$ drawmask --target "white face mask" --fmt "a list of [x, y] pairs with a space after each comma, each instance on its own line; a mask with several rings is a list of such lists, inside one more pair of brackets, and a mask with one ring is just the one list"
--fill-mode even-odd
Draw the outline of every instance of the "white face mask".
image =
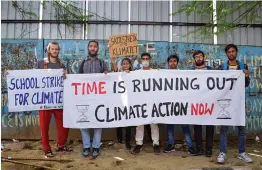
[[149, 67], [149, 61], [142, 61], [142, 66], [145, 67]]

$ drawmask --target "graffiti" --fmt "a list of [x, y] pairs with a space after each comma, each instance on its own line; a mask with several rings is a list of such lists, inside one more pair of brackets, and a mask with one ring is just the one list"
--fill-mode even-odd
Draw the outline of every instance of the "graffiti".
[[13, 112], [9, 113], [6, 113], [2, 114], [1, 121], [3, 129], [4, 128], [16, 128], [20, 127], [21, 128], [26, 127], [39, 126], [39, 116], [37, 112], [31, 112], [27, 113], [23, 112]]
[[[37, 61], [46, 57], [46, 48], [48, 43], [55, 40], [2, 40], [1, 48], [2, 58], [1, 67], [2, 65], [2, 105], [1, 109], [2, 119], [2, 127], [8, 129], [8, 128], [29, 127], [39, 126], [38, 116], [37, 112], [33, 112], [27, 113], [23, 112], [19, 113], [8, 113], [6, 87], [4, 75], [4, 70], [21, 69], [32, 69]], [[169, 55], [173, 54], [177, 54], [180, 59], [178, 66], [178, 69], [185, 70], [192, 66], [194, 62], [192, 55], [195, 50], [202, 50], [205, 54], [205, 63], [215, 69], [227, 59], [224, 49], [225, 45], [193, 44], [177, 43], [163, 42], [139, 41], [139, 50], [140, 54], [147, 52], [151, 54], [152, 58], [151, 68], [159, 68], [164, 69], [168, 68], [166, 60]], [[238, 46], [238, 60], [247, 64], [249, 68], [250, 78], [251, 78], [249, 87], [246, 90], [246, 122], [247, 132], [262, 132], [262, 101], [261, 97], [262, 91], [262, 47]], [[79, 63], [88, 56], [87, 46], [88, 44], [88, 40], [56, 40], [60, 45], [60, 52], [59, 57], [68, 70], [70, 74], [74, 74], [78, 72]], [[107, 40], [99, 40], [99, 58], [105, 60], [110, 70], [111, 70], [111, 66], [108, 47], [107, 46]], [[140, 62], [140, 56], [131, 56], [132, 65], [134, 70], [141, 68]], [[229, 130], [233, 135], [237, 135], [237, 127], [230, 127]], [[121, 61], [124, 56], [116, 59], [117, 66], [121, 70]], [[219, 127], [216, 127], [216, 133], [219, 133]]]

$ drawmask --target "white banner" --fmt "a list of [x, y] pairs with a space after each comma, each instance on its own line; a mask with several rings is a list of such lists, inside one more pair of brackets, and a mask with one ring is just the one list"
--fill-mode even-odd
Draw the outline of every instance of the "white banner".
[[239, 125], [245, 126], [245, 98], [244, 75], [242, 71], [227, 71], [205, 70], [155, 70], [145, 71], [141, 70], [128, 73], [91, 74], [75, 75], [68, 75], [65, 81], [64, 93], [64, 127], [73, 128], [103, 128], [133, 126], [156, 123], [171, 124], [188, 124], [211, 125], [230, 125], [234, 126]]
[[8, 100], [8, 104], [9, 112], [27, 111], [38, 110], [63, 109], [63, 84], [64, 82], [62, 74], [63, 70], [61, 69], [34, 69], [32, 70], [15, 70], [7, 71]]

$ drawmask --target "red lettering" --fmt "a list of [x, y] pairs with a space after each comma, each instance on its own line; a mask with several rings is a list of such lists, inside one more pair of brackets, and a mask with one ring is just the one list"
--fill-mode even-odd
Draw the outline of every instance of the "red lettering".
[[214, 102], [211, 106], [211, 109], [208, 108], [207, 104], [206, 102], [205, 110], [205, 114], [208, 113], [211, 115], [212, 115], [213, 110], [214, 106]]
[[205, 109], [203, 104], [201, 103], [199, 107], [199, 114], [202, 115], [204, 114], [204, 109]]
[[85, 83], [83, 83], [82, 86], [82, 95], [86, 94], [85, 93]]
[[70, 85], [75, 87], [74, 91], [75, 95], [78, 95], [78, 86], [82, 85], [80, 84], [82, 83], [73, 83]]
[[101, 91], [104, 90], [104, 88], [105, 82], [99, 82], [99, 94], [106, 94], [106, 91]]
[[198, 104], [191, 104], [191, 115], [206, 115], [208, 112], [211, 116], [214, 108], [214, 102], [211, 106], [211, 108], [208, 108], [208, 103], [203, 104], [202, 103]]
[[193, 104], [191, 104], [191, 115], [195, 115], [193, 114], [198, 115], [198, 104], [196, 104], [196, 106]]
[[96, 82], [93, 82], [92, 88], [88, 82], [87, 85], [87, 94], [89, 94], [91, 92], [95, 91], [95, 94], [97, 94], [97, 89]]

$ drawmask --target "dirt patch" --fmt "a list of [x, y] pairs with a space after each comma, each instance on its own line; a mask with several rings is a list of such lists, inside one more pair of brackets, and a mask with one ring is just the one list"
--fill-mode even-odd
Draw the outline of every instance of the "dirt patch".
[[[231, 145], [228, 149], [228, 159], [224, 165], [218, 164], [216, 162], [219, 151], [218, 149], [213, 149], [213, 155], [210, 159], [204, 156], [190, 156], [182, 146], [182, 148], [170, 153], [165, 153], [161, 152], [159, 156], [153, 153], [153, 148], [151, 144], [146, 144], [144, 148], [139, 155], [133, 155], [128, 151], [121, 147], [117, 147], [111, 142], [103, 142], [101, 149], [101, 154], [96, 160], [86, 159], [81, 155], [82, 145], [80, 140], [76, 140], [72, 141], [69, 141], [74, 150], [69, 153], [55, 153], [55, 159], [73, 159], [73, 162], [65, 162], [21, 160], [21, 162], [60, 169], [78, 169], [111, 170], [111, 169], [118, 170], [159, 170], [157, 169], [166, 170], [178, 170], [204, 168], [218, 168], [233, 167], [240, 168], [244, 170], [249, 169], [262, 170], [261, 166], [262, 164], [261, 158], [256, 156], [250, 156], [254, 161], [251, 165], [243, 162], [237, 158], [238, 150], [237, 152], [236, 144], [233, 148]], [[4, 141], [7, 149], [1, 155], [5, 157], [22, 158], [44, 158], [44, 153], [38, 148], [41, 148], [41, 141], [30, 141], [16, 142], [18, 143]], [[36, 168], [4, 162], [2, 162], [2, 169], [5, 170], [19, 170], [23, 169], [28, 170], [35, 170]], [[246, 150], [252, 152], [256, 146], [250, 145]], [[113, 157], [119, 157], [125, 160], [119, 161]], [[55, 142], [51, 142], [52, 149], [55, 146]], [[160, 149], [164, 150], [164, 146]]]

